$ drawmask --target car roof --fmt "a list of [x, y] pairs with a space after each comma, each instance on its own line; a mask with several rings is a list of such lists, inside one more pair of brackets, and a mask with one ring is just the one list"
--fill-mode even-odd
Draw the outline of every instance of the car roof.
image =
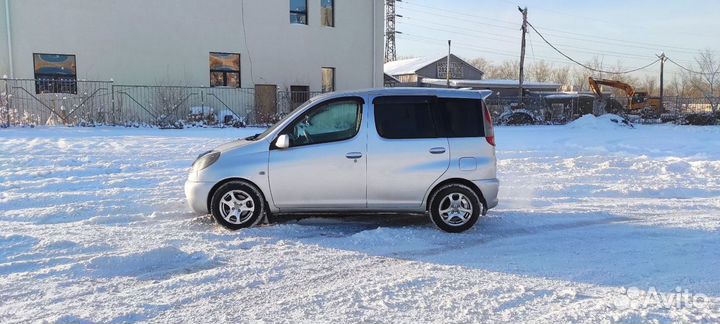
[[328, 93], [317, 96], [312, 99], [314, 101], [350, 96], [363, 96], [368, 95], [372, 97], [385, 96], [433, 96], [441, 98], [455, 98], [478, 99], [484, 99], [491, 95], [493, 91], [487, 90], [468, 90], [441, 88], [413, 87], [400, 87], [396, 88], [382, 88], [358, 90], [334, 92]]

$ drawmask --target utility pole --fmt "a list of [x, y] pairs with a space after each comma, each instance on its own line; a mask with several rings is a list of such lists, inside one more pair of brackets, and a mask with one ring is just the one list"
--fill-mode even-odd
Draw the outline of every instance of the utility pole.
[[385, 27], [385, 56], [384, 60], [386, 63], [390, 61], [397, 61], [396, 46], [396, 34], [400, 34], [400, 32], [396, 31], [396, 18], [402, 16], [396, 14], [396, 2], [402, 2], [402, 0], [386, 0]]
[[524, 69], [525, 51], [526, 45], [527, 23], [527, 15], [528, 11], [527, 7], [525, 8], [518, 7], [518, 9], [523, 15], [522, 33], [521, 54], [520, 58], [519, 75], [519, 104], [522, 108], [523, 102], [523, 95]]
[[665, 113], [664, 104], [664, 65], [667, 60], [667, 58], [664, 52], [657, 56], [660, 60], [661, 65], [660, 74], [660, 87], [659, 91], [660, 99], [660, 105], [659, 110], [660, 114]]
[[446, 72], [447, 88], [450, 88], [450, 73], [451, 57], [450, 59], [451, 53], [451, 40], [448, 40], [448, 54], [446, 63], [447, 65]]

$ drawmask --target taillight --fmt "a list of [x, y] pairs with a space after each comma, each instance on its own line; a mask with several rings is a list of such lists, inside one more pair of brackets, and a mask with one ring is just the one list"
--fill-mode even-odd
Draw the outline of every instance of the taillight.
[[486, 140], [490, 145], [495, 146], [496, 146], [493, 123], [492, 118], [488, 109], [487, 110], [487, 106], [483, 103], [484, 119], [484, 132]]

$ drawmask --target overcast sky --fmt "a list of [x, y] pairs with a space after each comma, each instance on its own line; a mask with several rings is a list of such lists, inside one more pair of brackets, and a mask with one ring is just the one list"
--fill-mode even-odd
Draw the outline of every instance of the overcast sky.
[[[397, 13], [405, 17], [398, 18], [397, 29], [404, 34], [398, 36], [397, 46], [399, 57], [438, 55], [447, 52], [447, 39], [453, 39], [453, 53], [467, 59], [481, 57], [496, 63], [506, 59], [519, 59], [521, 14], [517, 9], [518, 5], [527, 6], [529, 11], [529, 21], [553, 44], [570, 56], [584, 63], [597, 56], [608, 66], [616, 66], [619, 62], [628, 69], [645, 65], [656, 59], [655, 54], [664, 52], [680, 64], [691, 65], [699, 50], [708, 48], [720, 52], [720, 0], [659, 1], [643, 0], [606, 0], [602, 1], [550, 0], [404, 0], [398, 5]], [[535, 60], [544, 60], [555, 65], [573, 64], [548, 47], [537, 34], [530, 32], [526, 58], [530, 64]], [[659, 64], [642, 72], [654, 74], [659, 73]], [[679, 69], [668, 63], [665, 70], [671, 73]]]

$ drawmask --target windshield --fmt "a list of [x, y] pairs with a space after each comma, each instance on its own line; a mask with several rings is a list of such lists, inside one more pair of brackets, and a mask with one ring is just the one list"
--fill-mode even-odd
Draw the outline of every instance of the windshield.
[[296, 108], [273, 125], [262, 133], [246, 138], [246, 140], [259, 140], [263, 139], [267, 136], [273, 132], [278, 128], [288, 119], [296, 113], [300, 109], [302, 109], [307, 106], [313, 102], [312, 100], [308, 100]]

